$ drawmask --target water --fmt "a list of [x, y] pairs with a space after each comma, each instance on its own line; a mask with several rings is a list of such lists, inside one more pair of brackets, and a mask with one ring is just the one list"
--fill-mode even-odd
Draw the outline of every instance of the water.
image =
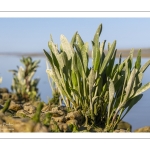
[[[147, 90], [144, 94], [142, 98], [130, 111], [125, 117], [123, 120], [129, 122], [132, 126], [132, 130], [145, 126], [150, 126], [150, 90]], [[4, 77], [2, 82], [0, 85], [0, 87], [6, 87], [11, 91], [10, 87], [11, 85], [13, 76], [11, 72], [8, 72], [8, 70], [17, 69], [17, 65], [20, 66], [20, 65], [23, 66], [20, 61], [20, 57], [14, 56], [0, 56], [0, 76]], [[39, 60], [41, 61], [39, 65], [40, 66], [37, 70], [34, 77], [36, 78], [40, 78], [40, 81], [38, 85], [39, 91], [40, 92], [42, 101], [43, 101], [47, 102], [50, 97], [52, 96], [51, 89], [49, 85], [48, 78], [46, 72], [46, 67], [45, 58], [43, 57], [34, 57], [33, 60]], [[144, 74], [143, 81], [143, 85], [150, 81], [150, 66], [145, 72]], [[142, 60], [142, 64], [146, 63], [149, 59], [145, 58], [143, 59]], [[90, 62], [89, 66], [91, 66], [91, 59]]]

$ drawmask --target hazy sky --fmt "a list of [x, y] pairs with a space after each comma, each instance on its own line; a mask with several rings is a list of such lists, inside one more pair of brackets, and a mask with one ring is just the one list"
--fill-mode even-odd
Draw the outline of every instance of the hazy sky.
[[[89, 46], [91, 47], [91, 40], [93, 40], [93, 37], [98, 26], [102, 23], [103, 29], [100, 38], [100, 43], [104, 40], [111, 43], [115, 40], [117, 40], [117, 44], [116, 48], [118, 49], [145, 48], [150, 48], [150, 18], [0, 18], [0, 52], [43, 52], [43, 49], [49, 50], [47, 44], [51, 33], [55, 44], [60, 44], [60, 34], [65, 35], [70, 42], [74, 32], [78, 31], [82, 38], [84, 42], [89, 42]], [[106, 47], [107, 50], [107, 44]]]

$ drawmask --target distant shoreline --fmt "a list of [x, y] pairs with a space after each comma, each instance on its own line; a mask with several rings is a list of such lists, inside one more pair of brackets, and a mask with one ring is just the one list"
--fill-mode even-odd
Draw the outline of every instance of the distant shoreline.
[[[26, 53], [14, 52], [0, 52], [0, 56], [16, 56], [20, 57], [24, 56], [37, 57], [45, 57], [44, 52], [33, 52], [35, 53], [31, 52], [32, 53], [28, 52]], [[118, 58], [121, 53], [122, 55], [122, 57], [126, 57], [129, 56], [130, 50], [125, 50], [121, 49], [123, 50], [117, 50], [116, 58], [117, 56]], [[141, 56], [147, 58], [149, 58], [150, 56], [150, 49], [141, 49], [142, 51]], [[137, 48], [136, 50], [135, 48], [133, 57], [136, 57], [138, 52]], [[91, 56], [91, 50], [89, 53], [89, 56]], [[104, 51], [107, 53], [107, 50]]]

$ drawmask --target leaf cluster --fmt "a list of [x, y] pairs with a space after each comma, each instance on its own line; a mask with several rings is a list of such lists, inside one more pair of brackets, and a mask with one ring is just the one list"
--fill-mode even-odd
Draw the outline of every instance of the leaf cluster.
[[112, 44], [108, 43], [108, 51], [104, 52], [105, 45], [106, 41], [100, 43], [99, 39], [102, 29], [102, 24], [100, 24], [94, 36], [92, 43], [92, 66], [93, 67], [89, 68], [89, 47], [88, 43], [84, 43], [80, 35], [76, 32], [72, 38], [70, 43], [64, 35], [60, 36], [61, 45], [60, 46], [60, 51], [53, 41], [51, 36], [48, 46], [51, 52], [43, 51], [48, 61], [51, 68], [46, 70], [47, 74], [52, 80], [55, 84], [59, 91], [62, 99], [66, 106], [67, 107], [76, 110], [80, 109], [82, 113], [85, 117], [85, 125], [97, 125], [103, 127], [107, 131], [113, 131], [117, 125], [131, 109], [142, 97], [143, 92], [150, 88], [150, 83], [145, 84], [147, 85], [142, 86], [142, 79], [144, 72], [150, 64], [150, 61], [149, 61], [141, 67], [141, 50], [139, 50], [135, 64], [133, 61], [133, 56], [134, 50], [131, 50], [128, 57], [122, 61], [121, 55], [120, 54], [118, 64], [116, 61], [116, 55], [117, 51], [116, 46], [116, 40]]

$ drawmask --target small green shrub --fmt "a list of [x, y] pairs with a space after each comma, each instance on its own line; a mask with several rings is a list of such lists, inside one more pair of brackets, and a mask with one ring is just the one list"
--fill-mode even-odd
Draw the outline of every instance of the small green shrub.
[[37, 86], [39, 82], [39, 79], [33, 79], [33, 77], [38, 67], [38, 65], [40, 61], [33, 61], [31, 57], [22, 57], [21, 61], [25, 67], [24, 69], [22, 66], [18, 67], [17, 65], [18, 70], [10, 70], [13, 74], [13, 79], [11, 87], [12, 91], [16, 93], [18, 96], [20, 100], [30, 101], [31, 100], [38, 100], [40, 99], [40, 95], [38, 94], [38, 90]]
[[142, 78], [144, 72], [150, 64], [150, 60], [143, 66], [141, 66], [141, 50], [139, 50], [136, 61], [137, 62], [133, 63], [133, 54], [134, 50], [132, 50], [127, 58], [123, 62], [120, 54], [118, 63], [115, 62], [117, 52], [116, 47], [116, 40], [112, 44], [108, 43], [108, 49], [107, 53], [104, 52], [105, 42], [100, 43], [99, 39], [102, 29], [102, 24], [100, 24], [94, 36], [92, 43], [92, 67], [90, 68], [88, 67], [89, 59], [88, 52], [89, 54], [89, 48], [88, 43], [84, 43], [79, 34], [76, 32], [73, 37], [70, 44], [64, 35], [60, 36], [61, 43], [59, 51], [58, 48], [54, 43], [51, 36], [51, 40], [47, 43], [50, 50], [50, 53], [44, 50], [44, 53], [49, 63], [51, 68], [46, 70], [47, 73], [56, 85], [65, 104], [68, 108], [76, 110], [80, 109], [82, 113], [85, 117], [85, 126], [89, 125], [93, 126], [98, 126], [102, 127], [106, 131], [113, 131], [117, 125], [137, 102], [143, 97], [142, 93], [150, 88], [150, 83], [145, 84], [147, 85], [142, 86]]

